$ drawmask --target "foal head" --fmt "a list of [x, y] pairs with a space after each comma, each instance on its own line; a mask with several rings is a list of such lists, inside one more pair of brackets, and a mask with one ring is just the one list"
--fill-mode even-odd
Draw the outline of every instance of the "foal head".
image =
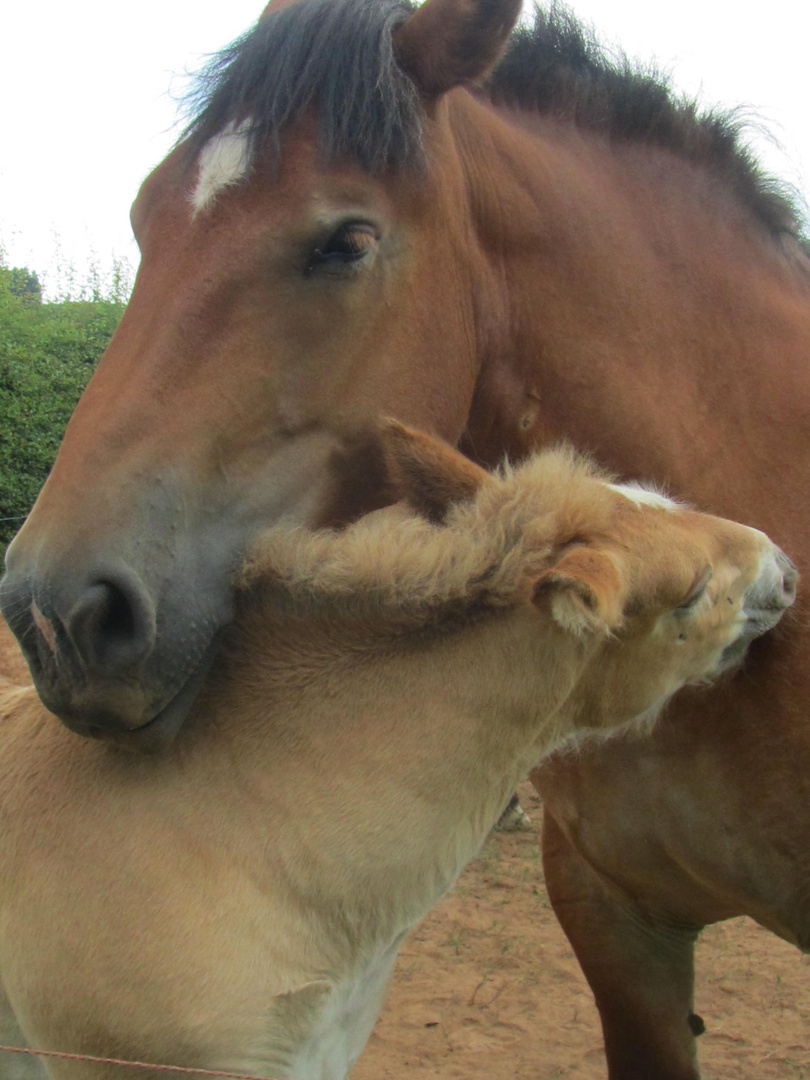
[[[615, 725], [653, 710], [684, 684], [713, 677], [739, 663], [752, 639], [773, 626], [794, 599], [796, 572], [781, 551], [760, 531], [688, 509], [649, 489], [616, 484], [568, 449], [545, 451], [516, 468], [489, 474], [434, 437], [387, 420], [364, 446], [365, 465], [386, 474], [391, 494], [404, 502], [366, 518], [341, 533], [308, 531], [299, 527], [273, 529], [257, 545], [240, 581], [248, 596], [259, 588], [247, 647], [238, 619], [236, 633], [248, 667], [262, 664], [279, 639], [278, 619], [310, 620], [302, 642], [327, 634], [370, 654], [416, 633], [440, 636], [489, 619], [492, 637], [502, 634], [514, 643], [528, 634], [539, 674], [556, 665], [556, 680], [565, 683], [566, 663], [577, 687], [562, 711], [570, 730]], [[516, 651], [510, 671], [487, 673], [490, 683], [522, 677]]]

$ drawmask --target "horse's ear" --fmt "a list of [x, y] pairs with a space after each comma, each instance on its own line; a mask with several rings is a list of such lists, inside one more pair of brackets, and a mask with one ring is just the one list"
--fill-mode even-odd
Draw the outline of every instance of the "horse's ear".
[[266, 18], [269, 15], [289, 6], [298, 0], [269, 0], [262, 12], [259, 19], [260, 22]]
[[557, 623], [567, 630], [581, 636], [593, 632], [608, 634], [621, 626], [624, 595], [624, 584], [616, 559], [606, 551], [589, 545], [579, 545], [565, 550], [555, 565], [543, 572], [534, 584], [534, 601], [538, 604], [549, 602], [552, 616]]
[[406, 426], [393, 419], [382, 420], [379, 430], [383, 457], [388, 478], [389, 492], [396, 498], [404, 500], [422, 516], [439, 523], [443, 521], [451, 505], [471, 499], [489, 478], [488, 473], [452, 447], [437, 438]]
[[434, 99], [456, 86], [481, 80], [498, 63], [521, 9], [521, 0], [428, 0], [395, 29], [393, 37], [395, 54], [402, 68], [410, 75], [425, 98]]

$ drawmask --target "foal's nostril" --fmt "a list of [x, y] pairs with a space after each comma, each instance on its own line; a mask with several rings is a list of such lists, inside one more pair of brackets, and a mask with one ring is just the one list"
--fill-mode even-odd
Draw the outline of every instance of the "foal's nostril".
[[776, 561], [783, 575], [783, 586], [782, 584], [783, 596], [786, 604], [792, 604], [795, 599], [798, 576], [798, 572], [795, 566], [789, 558], [781, 549], [777, 549]]
[[65, 620], [65, 629], [77, 652], [82, 665], [88, 670], [103, 668], [109, 671], [126, 667], [131, 668], [150, 654], [154, 646], [156, 633], [154, 606], [142, 583], [135, 575], [120, 573], [97, 581], [87, 587]]

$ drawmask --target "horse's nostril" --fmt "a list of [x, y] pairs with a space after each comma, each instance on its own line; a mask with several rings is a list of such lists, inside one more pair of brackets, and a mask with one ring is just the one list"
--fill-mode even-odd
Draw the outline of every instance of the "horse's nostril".
[[100, 633], [111, 641], [120, 640], [126, 641], [131, 639], [136, 631], [136, 620], [135, 615], [126, 597], [119, 588], [112, 584], [105, 584], [107, 592], [98, 627]]
[[134, 666], [151, 652], [155, 642], [155, 616], [153, 604], [143, 585], [135, 575], [120, 573], [95, 582], [87, 587], [65, 620], [65, 629], [85, 670], [103, 668], [109, 671]]

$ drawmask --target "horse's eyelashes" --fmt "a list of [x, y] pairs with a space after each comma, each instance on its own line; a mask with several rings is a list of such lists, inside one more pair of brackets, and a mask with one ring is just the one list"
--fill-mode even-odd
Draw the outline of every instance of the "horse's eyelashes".
[[339, 273], [355, 267], [371, 254], [376, 249], [378, 238], [376, 228], [366, 223], [350, 223], [341, 226], [333, 232], [326, 242], [314, 249], [307, 266], [307, 275], [322, 270]]

